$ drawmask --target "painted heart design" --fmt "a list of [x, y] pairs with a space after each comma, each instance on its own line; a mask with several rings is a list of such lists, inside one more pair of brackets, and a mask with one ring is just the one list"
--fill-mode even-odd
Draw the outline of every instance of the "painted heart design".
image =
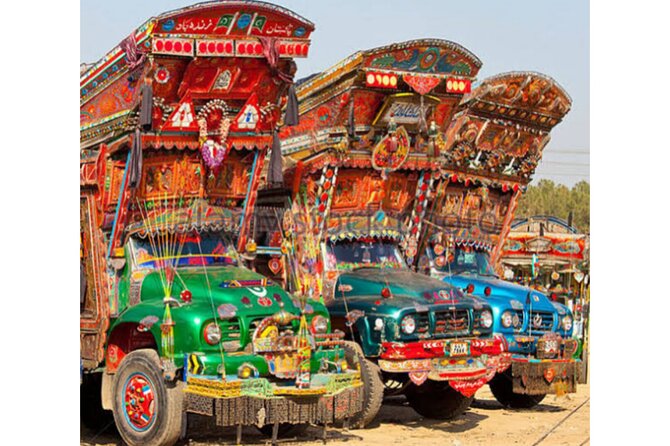
[[280, 259], [278, 258], [272, 258], [268, 263], [269, 268], [273, 274], [278, 274], [282, 269], [282, 263]]
[[427, 379], [428, 377], [428, 372], [426, 371], [416, 371], [414, 372], [410, 372], [409, 375], [410, 378], [413, 383], [418, 386], [422, 385]]
[[546, 379], [548, 383], [551, 383], [555, 377], [556, 375], [556, 373], [554, 369], [552, 368], [548, 368], [544, 370], [543, 375], [544, 373], [544, 378]]

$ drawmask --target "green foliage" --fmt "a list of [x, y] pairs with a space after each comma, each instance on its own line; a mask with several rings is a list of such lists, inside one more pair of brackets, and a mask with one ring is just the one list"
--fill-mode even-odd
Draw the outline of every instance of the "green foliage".
[[568, 220], [569, 212], [573, 212], [572, 226], [577, 228], [580, 232], [589, 233], [590, 225], [590, 184], [584, 180], [576, 184], [570, 189], [564, 185], [555, 183], [550, 180], [543, 179], [535, 186], [530, 186], [522, 196], [515, 214], [515, 218], [524, 218], [539, 215], [550, 215]]

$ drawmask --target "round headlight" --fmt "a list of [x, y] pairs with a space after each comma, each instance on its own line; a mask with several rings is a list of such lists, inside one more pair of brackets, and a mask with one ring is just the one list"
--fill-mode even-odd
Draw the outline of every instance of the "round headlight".
[[401, 321], [401, 327], [404, 333], [409, 334], [413, 334], [416, 329], [416, 322], [413, 316], [409, 315], [406, 315]]
[[384, 326], [384, 322], [382, 318], [376, 318], [374, 324], [374, 328], [376, 331], [380, 331], [382, 330]]
[[216, 323], [212, 322], [207, 325], [204, 330], [203, 336], [207, 344], [211, 345], [215, 345], [219, 343], [221, 339], [221, 331]]
[[328, 329], [328, 320], [324, 317], [320, 315], [316, 315], [312, 320], [311, 324], [313, 333], [326, 333]]
[[571, 330], [573, 321], [571, 316], [569, 315], [567, 315], [562, 318], [562, 324], [563, 330], [567, 332]]
[[517, 328], [520, 326], [521, 322], [519, 317], [517, 313], [514, 313], [512, 317], [512, 323], [515, 328]]
[[489, 310], [483, 310], [480, 316], [480, 321], [481, 325], [485, 328], [489, 328], [491, 327], [493, 323], [493, 319], [492, 314]]
[[502, 313], [501, 318], [501, 322], [503, 326], [503, 327], [508, 328], [512, 326], [513, 322], [513, 316], [512, 312], [508, 311], [506, 311]]

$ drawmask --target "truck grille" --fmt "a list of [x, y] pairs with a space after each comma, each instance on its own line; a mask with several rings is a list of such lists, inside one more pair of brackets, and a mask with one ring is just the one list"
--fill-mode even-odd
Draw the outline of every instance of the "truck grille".
[[515, 310], [516, 315], [517, 315], [519, 320], [519, 324], [516, 330], [521, 331], [524, 324], [525, 315], [524, 310]]
[[530, 326], [531, 331], [552, 331], [554, 321], [552, 313], [542, 312], [532, 312], [529, 320]]
[[437, 312], [434, 313], [435, 321], [435, 325], [434, 334], [446, 334], [451, 335], [466, 334], [469, 332], [470, 324], [469, 311], [466, 309], [459, 309], [457, 310], [452, 310]]
[[428, 333], [430, 328], [429, 315], [426, 311], [421, 313], [417, 313], [414, 315], [416, 322], [416, 333], [420, 335], [424, 335]]
[[222, 338], [222, 342], [231, 341], [239, 341], [241, 337], [241, 332], [239, 318], [232, 318], [234, 319], [225, 320], [220, 322], [219, 325], [221, 329]]

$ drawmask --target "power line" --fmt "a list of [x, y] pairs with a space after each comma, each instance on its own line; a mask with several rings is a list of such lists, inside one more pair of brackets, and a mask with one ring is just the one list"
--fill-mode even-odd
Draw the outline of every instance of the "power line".
[[549, 164], [561, 165], [578, 166], [590, 166], [590, 163], [569, 162], [557, 161], [555, 161], [543, 159], [544, 160], [540, 161], [540, 165], [544, 163]]
[[549, 177], [563, 177], [582, 178], [589, 178], [591, 177], [587, 174], [569, 174], [551, 173], [545, 174], [547, 173], [541, 173], [534, 175], [533, 178], [537, 178], [538, 176]]
[[548, 149], [544, 152], [545, 155], [550, 154], [578, 154], [585, 155], [590, 154], [590, 150], [562, 150], [554, 149], [556, 150]]

